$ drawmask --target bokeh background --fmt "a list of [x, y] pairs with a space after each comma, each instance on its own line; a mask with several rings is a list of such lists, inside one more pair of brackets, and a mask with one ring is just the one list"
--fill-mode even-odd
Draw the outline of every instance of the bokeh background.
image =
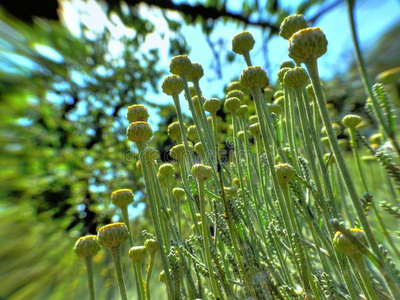
[[[125, 139], [125, 129], [128, 123], [125, 117], [127, 106], [138, 103], [150, 106], [151, 121], [155, 134], [152, 144], [161, 152], [161, 158], [167, 160], [172, 142], [166, 134], [167, 125], [174, 121], [175, 114], [170, 97], [160, 91], [161, 80], [168, 72], [169, 59], [178, 54], [188, 54], [192, 61], [203, 64], [205, 75], [200, 83], [206, 97], [224, 97], [225, 85], [238, 77], [245, 64], [243, 60], [231, 52], [231, 37], [246, 28], [257, 39], [252, 60], [266, 69], [274, 86], [280, 62], [287, 59], [287, 42], [278, 35], [280, 22], [291, 13], [303, 13], [313, 26], [321, 26], [329, 39], [328, 52], [320, 59], [321, 73], [329, 101], [336, 111], [337, 121], [348, 112], [360, 112], [366, 98], [355, 64], [345, 2], [340, 0], [321, 1], [317, 0], [294, 1], [286, 0], [204, 0], [194, 1], [172, 0], [126, 1], [108, 0], [53, 0], [21, 1], [1, 1], [0, 8], [0, 288], [0, 299], [87, 299], [85, 271], [83, 261], [77, 258], [72, 250], [75, 240], [83, 234], [95, 233], [100, 226], [119, 219], [116, 208], [110, 203], [111, 191], [121, 188], [131, 188], [135, 194], [135, 201], [129, 211], [133, 224], [135, 242], [143, 243], [142, 230], [152, 231], [146, 205], [143, 180], [135, 165], [137, 160], [136, 149]], [[383, 71], [400, 66], [400, 2], [395, 0], [365, 0], [356, 2], [356, 16], [362, 49], [367, 61], [369, 76], [374, 79]], [[95, 257], [96, 285], [100, 299], [118, 299], [110, 256], [104, 251]], [[153, 299], [165, 299], [165, 290], [154, 275]], [[399, 81], [388, 84], [390, 94], [398, 95]], [[133, 273], [126, 272], [128, 288], [133, 288]]]

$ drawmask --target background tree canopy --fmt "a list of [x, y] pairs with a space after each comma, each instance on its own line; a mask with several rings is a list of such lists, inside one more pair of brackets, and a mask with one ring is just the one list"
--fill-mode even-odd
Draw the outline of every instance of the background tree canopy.
[[[0, 299], [83, 299], [84, 291], [71, 288], [77, 284], [79, 276], [85, 276], [71, 250], [74, 240], [82, 234], [95, 233], [99, 226], [115, 220], [115, 208], [109, 202], [110, 191], [127, 186], [135, 192], [135, 208], [130, 212], [142, 229], [150, 228], [146, 216], [144, 186], [140, 173], [135, 166], [137, 159], [135, 151], [125, 138], [125, 130], [128, 124], [125, 115], [127, 106], [137, 103], [149, 105], [157, 117], [151, 120], [159, 129], [154, 139], [163, 159], [168, 159], [166, 153], [172, 143], [165, 133], [166, 126], [175, 120], [175, 111], [169, 103], [159, 105], [160, 82], [166, 70], [157, 47], [144, 51], [142, 47], [147, 36], [156, 30], [154, 24], [141, 14], [141, 8], [149, 6], [160, 11], [168, 25], [170, 36], [169, 56], [191, 52], [182, 31], [185, 26], [201, 26], [204, 36], [210, 37], [216, 25], [254, 26], [260, 30], [265, 41], [277, 35], [281, 20], [294, 12], [306, 14], [311, 23], [315, 23], [332, 9], [338, 7], [342, 1], [300, 1], [294, 6], [283, 6], [281, 1], [237, 1], [234, 12], [229, 1], [211, 0], [202, 1], [134, 0], [119, 1], [111, 0], [102, 1], [101, 6], [108, 21], [116, 27], [121, 26], [126, 33], [117, 38], [111, 26], [103, 26], [102, 30], [94, 31], [79, 21], [80, 36], [72, 33], [66, 25], [70, 20], [61, 18], [61, 9], [71, 5], [79, 6], [79, 1], [35, 1], [5, 1], [0, 12], [0, 193], [2, 201], [0, 205], [0, 239], [2, 246], [0, 252]], [[400, 64], [399, 23], [388, 31], [368, 53], [368, 65], [372, 76]], [[364, 103], [365, 97], [359, 80], [351, 87], [348, 78], [359, 78], [354, 63], [349, 66], [347, 75], [335, 77], [325, 84], [340, 87], [329, 93], [329, 100], [344, 112], [357, 109], [357, 103]], [[225, 43], [206, 38], [214, 56], [208, 58], [212, 71], [218, 75], [224, 63], [233, 61], [229, 41], [231, 37], [227, 35]], [[112, 269], [103, 268], [109, 277], [105, 276], [104, 286], [108, 287]], [[180, 20], [170, 17], [170, 11], [179, 13]], [[111, 291], [104, 291], [104, 299], [112, 299]], [[117, 55], [112, 54], [115, 47], [120, 48]], [[86, 12], [81, 11], [79, 16], [82, 20]], [[138, 230], [137, 239], [142, 238]]]

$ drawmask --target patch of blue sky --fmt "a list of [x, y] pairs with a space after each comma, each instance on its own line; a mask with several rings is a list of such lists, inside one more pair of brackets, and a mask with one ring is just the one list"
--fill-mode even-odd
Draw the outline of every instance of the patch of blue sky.
[[33, 47], [37, 52], [37, 53], [46, 58], [52, 61], [57, 63], [61, 63], [64, 62], [64, 59], [62, 55], [57, 51], [53, 48], [45, 45], [39, 44], [34, 44]]

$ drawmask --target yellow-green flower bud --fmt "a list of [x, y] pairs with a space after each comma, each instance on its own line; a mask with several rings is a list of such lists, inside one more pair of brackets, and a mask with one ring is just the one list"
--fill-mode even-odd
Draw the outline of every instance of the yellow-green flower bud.
[[241, 104], [241, 102], [239, 98], [233, 97], [225, 100], [224, 106], [226, 110], [233, 113], [237, 111], [239, 108]]
[[205, 101], [203, 106], [204, 110], [213, 114], [214, 114], [220, 109], [221, 105], [221, 101], [217, 98], [210, 98]]
[[197, 96], [197, 94], [196, 90], [194, 86], [189, 86], [189, 91], [191, 98]]
[[159, 247], [159, 245], [157, 241], [153, 239], [147, 239], [144, 244], [144, 246], [151, 255], [154, 254], [158, 251]]
[[229, 83], [226, 89], [228, 92], [234, 90], [239, 90], [244, 91], [244, 88], [239, 81], [234, 81], [230, 83]]
[[[333, 241], [333, 243], [336, 249], [345, 254], [350, 255], [359, 255], [362, 253], [358, 247], [340, 231], [337, 231], [334, 236]], [[362, 229], [356, 228], [350, 228], [350, 231], [353, 237], [363, 244], [367, 247], [368, 243], [366, 238]]]
[[247, 31], [243, 32], [238, 34], [233, 37], [232, 42], [232, 51], [238, 54], [243, 54], [247, 53], [254, 48], [255, 41], [251, 33]]
[[278, 80], [281, 84], [282, 86], [284, 82], [283, 83], [284, 77], [287, 71], [291, 70], [291, 68], [284, 67], [286, 68], [282, 68], [277, 72], [277, 76]]
[[116, 206], [120, 208], [126, 207], [127, 206], [134, 201], [134, 195], [131, 189], [121, 189], [114, 191], [111, 195], [111, 202]]
[[183, 198], [186, 194], [184, 189], [180, 188], [174, 188], [172, 191], [173, 195], [178, 199]]
[[[182, 135], [180, 126], [179, 122], [174, 122], [170, 124], [169, 125], [167, 129], [167, 133], [169, 137], [173, 140], [174, 140], [178, 141], [182, 139]], [[184, 123], [184, 127], [186, 128], [186, 126]]]
[[280, 97], [284, 96], [284, 92], [281, 90], [279, 90], [274, 93], [274, 98], [277, 99]]
[[268, 87], [264, 89], [264, 94], [267, 100], [268, 101], [272, 101], [272, 99], [274, 95], [274, 90], [271, 88]]
[[192, 63], [190, 71], [188, 73], [188, 78], [187, 76], [188, 81], [192, 82], [196, 82], [200, 80], [203, 77], [204, 73], [202, 66], [198, 63]]
[[257, 137], [261, 135], [260, 127], [259, 123], [253, 123], [255, 124], [251, 124], [248, 129], [251, 134]]
[[169, 75], [163, 80], [162, 85], [162, 90], [165, 94], [170, 95], [177, 95], [181, 93], [183, 91], [184, 87], [184, 81], [179, 76], [173, 75]]
[[236, 115], [239, 117], [245, 117], [248, 112], [249, 109], [247, 105], [241, 105], [236, 111]]
[[[336, 123], [332, 123], [332, 127], [337, 137], [338, 136], [342, 133], [342, 130], [339, 124]], [[322, 134], [326, 135], [327, 134], [326, 130], [326, 127], [324, 126], [321, 131]]]
[[145, 246], [134, 246], [136, 247], [131, 247], [129, 251], [129, 256], [133, 262], [136, 262], [141, 261], [145, 258], [147, 254], [147, 250]]
[[201, 109], [200, 105], [205, 105], [203, 104], [206, 100], [203, 96], [200, 102], [199, 100], [199, 97], [197, 96], [195, 96], [191, 98], [195, 108], [197, 114], [200, 114], [201, 113]]
[[127, 119], [128, 119], [130, 123], [139, 121], [143, 121], [145, 122], [148, 120], [149, 116], [148, 110], [147, 109], [144, 105], [136, 104], [135, 105], [129, 106], [127, 110]]
[[290, 165], [286, 163], [282, 163], [284, 164], [279, 164], [275, 166], [275, 170], [277, 175], [279, 184], [285, 184], [289, 182], [293, 178], [294, 174], [294, 168]]
[[237, 189], [241, 188], [240, 187], [240, 182], [238, 178], [234, 178], [232, 184], [233, 182], [233, 186]]
[[369, 139], [369, 141], [373, 146], [377, 146], [381, 145], [382, 137], [381, 133], [375, 133], [377, 134], [372, 134]]
[[192, 125], [187, 128], [187, 135], [188, 139], [194, 142], [197, 142], [199, 139], [199, 135], [197, 129], [195, 125]]
[[278, 104], [272, 103], [274, 104], [270, 104], [267, 106], [268, 110], [268, 111], [271, 115], [271, 113], [275, 113], [276, 115], [280, 115], [282, 112], [282, 107]]
[[321, 139], [321, 143], [327, 147], [329, 148], [330, 146], [329, 138], [327, 137], [322, 137]]
[[174, 168], [172, 164], [170, 163], [165, 163], [159, 166], [158, 172], [164, 176], [173, 176], [174, 174]]
[[201, 156], [202, 157], [204, 157], [205, 154], [203, 146], [201, 142], [199, 142], [195, 144], [194, 148], [195, 152]]
[[258, 123], [258, 117], [255, 115], [251, 115], [253, 116], [250, 116], [249, 120], [249, 124], [251, 125], [257, 123]]
[[280, 36], [287, 40], [291, 38], [293, 34], [297, 32], [302, 29], [308, 28], [309, 26], [303, 15], [299, 14], [295, 14], [287, 17], [284, 19], [280, 26], [280, 33], [279, 31]]
[[166, 283], [166, 277], [164, 269], [163, 271], [161, 271], [159, 275], [158, 280], [160, 282]]
[[227, 98], [235, 97], [241, 99], [239, 100], [243, 100], [244, 96], [244, 93], [240, 90], [233, 90], [229, 91], [226, 95], [226, 99]]
[[303, 29], [294, 34], [289, 40], [289, 56], [297, 62], [304, 63], [317, 59], [327, 52], [327, 48], [328, 42], [324, 33], [318, 26], [314, 28], [309, 28]]
[[120, 246], [128, 239], [129, 235], [128, 229], [127, 228], [125, 224], [121, 222], [117, 222], [112, 224], [106, 225], [100, 228], [97, 235], [99, 244], [107, 248], [116, 248]]
[[245, 136], [244, 131], [239, 131], [237, 134], [238, 139], [239, 139], [243, 141], [245, 140]]
[[170, 72], [173, 74], [183, 77], [187, 75], [191, 71], [192, 65], [192, 64], [190, 60], [187, 55], [178, 55], [171, 59], [170, 66]]
[[144, 156], [146, 159], [148, 161], [152, 163], [156, 160], [159, 159], [159, 151], [152, 147], [145, 147], [143, 151]]
[[178, 161], [181, 161], [183, 159], [185, 152], [187, 155], [185, 148], [183, 144], [180, 144], [176, 145], [171, 148], [169, 153], [172, 158]]
[[312, 99], [312, 102], [315, 98], [315, 96], [312, 84], [310, 84], [306, 86], [306, 90], [308, 95], [311, 101]]
[[137, 122], [134, 122], [129, 125], [127, 129], [127, 136], [130, 141], [135, 142], [148, 142], [153, 135], [153, 132], [149, 123], [140, 121]]
[[295, 68], [295, 63], [291, 60], [284, 60], [286, 61], [282, 61], [280, 65], [280, 69], [287, 68]]
[[250, 89], [257, 88], [263, 88], [267, 87], [269, 83], [269, 79], [267, 74], [263, 68], [259, 66], [250, 66], [252, 67], [245, 68], [242, 72], [240, 77], [240, 81], [243, 86]]
[[212, 168], [209, 166], [208, 166], [201, 164], [196, 164], [192, 167], [191, 172], [191, 174], [200, 181], [204, 181], [211, 177], [213, 172]]
[[229, 197], [230, 198], [235, 197], [236, 193], [236, 191], [234, 187], [224, 187], [224, 191], [225, 195]]
[[296, 68], [288, 70], [285, 74], [284, 77], [284, 84], [289, 87], [294, 89], [301, 88], [306, 84], [309, 78], [307, 73], [304, 69], [300, 67], [296, 67]]
[[92, 257], [97, 254], [100, 249], [100, 246], [96, 235], [86, 235], [88, 236], [81, 237], [77, 240], [73, 249], [77, 255], [77, 256], [82, 257]]
[[362, 118], [360, 116], [356, 115], [355, 115], [349, 114], [351, 115], [346, 115], [342, 120], [342, 124], [347, 127], [353, 129], [354, 129], [362, 122]]
[[284, 96], [281, 96], [277, 98], [276, 99], [273, 104], [279, 105], [282, 109], [282, 110], [284, 109], [285, 101]]

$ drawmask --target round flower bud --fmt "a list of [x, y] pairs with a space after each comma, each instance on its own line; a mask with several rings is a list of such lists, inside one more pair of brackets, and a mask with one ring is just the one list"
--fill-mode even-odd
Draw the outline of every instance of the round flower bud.
[[191, 141], [195, 142], [199, 140], [199, 135], [197, 129], [195, 125], [192, 125], [187, 128], [187, 136]]
[[329, 139], [328, 137], [322, 137], [321, 139], [321, 143], [327, 147], [330, 148], [330, 144]]
[[285, 184], [287, 183], [293, 178], [294, 174], [294, 170], [292, 166], [286, 163], [282, 163], [284, 164], [279, 164], [275, 166], [275, 170], [277, 175], [279, 184]]
[[277, 73], [277, 75], [279, 82], [283, 85], [284, 82], [283, 82], [285, 74], [287, 74], [285, 73], [291, 69], [292, 68], [290, 68], [284, 67], [286, 68], [281, 68]]
[[309, 28], [303, 29], [294, 34], [289, 40], [289, 56], [297, 62], [304, 63], [314, 60], [325, 54], [327, 50], [327, 46], [328, 42], [325, 35], [322, 30], [318, 27], [314, 28]]
[[239, 90], [244, 91], [244, 88], [239, 81], [234, 81], [230, 83], [229, 83], [226, 89], [228, 92], [234, 90]]
[[249, 109], [247, 105], [241, 105], [236, 111], [236, 115], [240, 117], [245, 117]]
[[396, 84], [397, 81], [400, 77], [400, 67], [397, 67], [390, 69], [382, 72], [377, 75], [376, 80], [377, 81], [381, 83], [388, 84]]
[[243, 32], [238, 34], [233, 37], [232, 42], [232, 51], [238, 54], [243, 54], [247, 53], [254, 48], [255, 41], [251, 33], [247, 31]]
[[126, 207], [128, 205], [134, 201], [134, 195], [131, 189], [121, 189], [114, 191], [111, 195], [111, 202], [116, 206], [120, 208]]
[[203, 146], [201, 142], [199, 142], [195, 144], [194, 148], [196, 153], [203, 157], [204, 157], [205, 154]]
[[152, 163], [159, 158], [159, 151], [152, 147], [145, 147], [145, 149], [143, 151], [144, 156], [146, 159], [147, 160]]
[[233, 186], [237, 189], [241, 188], [240, 187], [240, 182], [238, 178], [234, 178], [233, 181]]
[[227, 111], [234, 113], [240, 107], [241, 103], [240, 99], [235, 97], [233, 97], [225, 100], [224, 106]]
[[287, 68], [295, 68], [295, 63], [291, 60], [284, 60], [286, 61], [282, 61], [280, 65], [280, 69]]
[[382, 140], [382, 136], [381, 133], [375, 133], [377, 134], [372, 134], [369, 139], [369, 141], [372, 145], [373, 146], [377, 146], [381, 145]]
[[253, 116], [250, 116], [249, 120], [249, 124], [251, 125], [257, 123], [258, 123], [258, 117], [255, 115], [251, 115]]
[[166, 283], [166, 277], [165, 272], [164, 270], [160, 272], [158, 280], [160, 282]]
[[129, 233], [127, 228], [125, 224], [121, 222], [110, 224], [102, 227], [98, 230], [98, 234], [97, 235], [99, 244], [107, 248], [116, 248], [123, 244], [128, 238], [129, 237]]
[[[174, 122], [170, 124], [169, 124], [167, 129], [167, 133], [170, 138], [177, 141], [181, 140], [182, 136], [181, 130], [179, 122]], [[185, 124], [184, 125], [186, 128]]]
[[284, 92], [281, 90], [279, 90], [274, 93], [274, 98], [277, 99], [280, 97], [284, 96]]
[[158, 251], [159, 247], [158, 242], [156, 240], [152, 239], [147, 239], [144, 244], [144, 246], [151, 255], [156, 253]]
[[192, 82], [196, 82], [200, 80], [203, 77], [204, 73], [202, 66], [198, 63], [192, 63], [190, 71], [188, 73], [188, 78], [187, 76], [188, 81]]
[[262, 88], [266, 87], [269, 83], [269, 79], [267, 74], [263, 68], [259, 66], [250, 66], [252, 67], [245, 68], [242, 72], [241, 76], [240, 77], [240, 81], [243, 86], [249, 88], [249, 89], [258, 88]]
[[176, 145], [171, 148], [169, 153], [172, 158], [178, 161], [182, 160], [186, 151], [184, 146], [183, 144], [180, 144]]
[[347, 127], [353, 129], [357, 127], [362, 121], [362, 119], [360, 116], [356, 115], [355, 115], [349, 114], [351, 115], [346, 115], [342, 120], [342, 124]]
[[229, 91], [226, 95], [226, 99], [227, 98], [235, 97], [241, 99], [239, 100], [243, 100], [244, 96], [244, 93], [240, 90], [233, 90]]
[[308, 95], [311, 99], [311, 100], [315, 99], [315, 96], [312, 84], [310, 84], [306, 86], [306, 90]]
[[260, 127], [259, 123], [255, 123], [251, 125], [250, 125], [248, 129], [251, 134], [257, 137], [261, 135]]
[[244, 131], [239, 131], [237, 135], [238, 139], [242, 140], [243, 142], [245, 140], [245, 136]]
[[229, 197], [230, 198], [235, 197], [236, 195], [236, 191], [234, 187], [224, 187], [224, 189], [225, 195]]
[[304, 69], [300, 67], [296, 67], [296, 68], [288, 70], [284, 76], [284, 84], [289, 87], [295, 89], [303, 87], [307, 82], [309, 78], [307, 73]]
[[265, 88], [264, 90], [264, 94], [266, 98], [268, 101], [272, 101], [272, 99], [274, 95], [274, 90], [271, 88]]
[[201, 164], [196, 164], [192, 167], [191, 172], [191, 174], [200, 181], [204, 181], [211, 177], [213, 172], [212, 168], [209, 166], [208, 166]]
[[147, 254], [147, 250], [145, 246], [134, 246], [136, 247], [131, 247], [129, 251], [129, 256], [133, 262], [136, 262], [141, 261], [145, 258]]
[[100, 246], [96, 235], [86, 235], [88, 236], [81, 237], [77, 240], [73, 249], [77, 255], [77, 256], [82, 257], [91, 257], [97, 254], [100, 249]]
[[370, 156], [362, 156], [361, 159], [363, 162], [368, 163], [376, 162], [377, 160], [378, 159], [374, 156], [372, 155]]
[[203, 96], [200, 102], [198, 96], [195, 96], [191, 98], [194, 105], [195, 109], [197, 113], [197, 114], [201, 114], [201, 109], [200, 105], [205, 105], [202, 103], [204, 103], [206, 99]]
[[189, 92], [191, 97], [195, 97], [197, 94], [196, 90], [194, 86], [189, 86]]
[[221, 105], [221, 101], [217, 98], [210, 98], [205, 101], [203, 106], [204, 110], [213, 114], [214, 114], [220, 109]]
[[170, 163], [165, 163], [159, 166], [158, 172], [164, 176], [173, 176], [174, 174], [174, 168], [172, 164]]
[[276, 113], [274, 114], [278, 115], [282, 113], [282, 107], [278, 104], [272, 103], [274, 104], [269, 104], [267, 108], [268, 108], [268, 112], [271, 114], [272, 113]]
[[302, 29], [308, 28], [309, 26], [303, 15], [299, 14], [295, 14], [287, 17], [284, 19], [280, 26], [280, 33], [279, 31], [280, 36], [287, 40], [291, 38], [293, 34], [297, 32]]
[[172, 191], [173, 195], [178, 199], [183, 198], [185, 195], [186, 194], [184, 189], [180, 188], [174, 188]]
[[183, 91], [184, 87], [184, 83], [183, 79], [178, 76], [174, 75], [170, 75], [166, 77], [165, 78], [162, 83], [162, 90], [165, 94], [170, 95], [177, 95], [181, 93]]
[[[338, 231], [334, 234], [333, 243], [336, 249], [341, 252], [348, 255], [359, 255], [362, 253], [358, 247], [349, 239], [342, 233]], [[360, 242], [366, 246], [368, 245], [367, 240], [362, 229], [356, 228], [350, 228], [350, 231], [353, 237], [354, 237]]]
[[285, 101], [284, 96], [281, 96], [277, 98], [276, 99], [273, 104], [279, 105], [282, 109], [282, 110], [284, 109]]
[[[338, 136], [342, 133], [342, 130], [339, 124], [335, 123], [332, 123], [332, 127], [337, 137]], [[326, 127], [324, 125], [321, 131], [321, 132], [323, 135], [327, 135]]]
[[153, 132], [149, 123], [140, 121], [137, 122], [134, 122], [129, 125], [126, 132], [127, 132], [127, 136], [130, 141], [135, 142], [148, 142], [153, 135]]
[[183, 77], [187, 75], [191, 70], [192, 68], [192, 64], [190, 60], [187, 55], [179, 55], [172, 58], [170, 64], [170, 72], [173, 74]]
[[147, 108], [144, 105], [136, 104], [135, 105], [129, 106], [127, 110], [127, 119], [128, 119], [130, 123], [139, 121], [143, 121], [145, 122], [148, 120], [149, 116]]

